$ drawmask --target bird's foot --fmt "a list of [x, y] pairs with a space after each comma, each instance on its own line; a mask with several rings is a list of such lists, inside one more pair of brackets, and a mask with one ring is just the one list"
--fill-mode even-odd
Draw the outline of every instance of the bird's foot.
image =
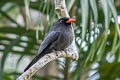
[[58, 55], [56, 50], [52, 50], [52, 52], [56, 54], [57, 57]]

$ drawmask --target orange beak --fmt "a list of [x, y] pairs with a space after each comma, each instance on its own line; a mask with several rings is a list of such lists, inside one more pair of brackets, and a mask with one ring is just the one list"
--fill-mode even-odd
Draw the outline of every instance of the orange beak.
[[70, 19], [65, 22], [67, 23], [71, 23], [76, 21], [76, 19], [72, 18], [70, 18]]

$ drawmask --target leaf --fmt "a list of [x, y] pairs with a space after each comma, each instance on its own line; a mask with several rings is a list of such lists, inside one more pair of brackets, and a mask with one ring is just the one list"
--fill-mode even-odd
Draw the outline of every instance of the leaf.
[[[89, 53], [85, 61], [84, 65], [86, 66], [86, 65], [90, 59], [92, 61], [94, 57], [96, 52], [99, 48], [101, 45], [101, 43], [104, 37], [104, 34], [101, 35], [93, 42], [91, 47], [89, 51]], [[98, 56], [99, 56], [99, 55], [98, 54]]]
[[105, 33], [105, 37], [104, 37], [100, 46], [99, 49], [96, 54], [98, 55], [97, 58], [98, 56], [97, 61], [100, 61], [102, 57], [106, 46], [107, 36]]
[[[31, 37], [35, 37], [35, 31], [33, 30], [27, 30], [24, 28], [20, 27], [14, 28], [16, 27], [6, 26], [2, 26], [4, 27], [0, 27], [0, 33], [9, 33], [7, 34], [12, 33], [18, 35], [23, 35], [24, 32], [24, 36], [27, 35], [25, 36]], [[40, 31], [39, 34], [39, 38], [42, 39], [44, 37]], [[33, 41], [33, 43], [34, 43], [34, 42]]]
[[[118, 62], [120, 62], [120, 53], [118, 57]], [[119, 54], [120, 52], [120, 47], [118, 52]]]
[[109, 7], [107, 1], [108, 0], [101, 0], [101, 5], [104, 13], [105, 19], [105, 27], [107, 31], [109, 27], [109, 24], [111, 17], [109, 17], [110, 13], [111, 13], [109, 9]]
[[89, 9], [88, 0], [81, 0], [81, 4], [80, 2], [81, 6], [81, 8], [82, 12], [81, 10], [82, 14], [82, 40], [84, 40], [87, 29], [88, 23], [89, 11]]
[[111, 51], [111, 55], [112, 55], [116, 52], [114, 52], [117, 44], [117, 40], [118, 38], [116, 30], [115, 33], [113, 41], [112, 50]]
[[98, 12], [97, 7], [96, 0], [90, 0], [90, 3], [94, 17], [95, 25], [97, 25], [98, 21]]
[[6, 46], [5, 50], [4, 50], [2, 59], [1, 60], [1, 64], [0, 71], [1, 73], [0, 72], [2, 78], [3, 76], [3, 72], [6, 59], [10, 51], [12, 50], [13, 46], [14, 46], [19, 42], [20, 38], [19, 36], [18, 38], [17, 38], [10, 43], [10, 45]]
[[118, 21], [118, 17], [116, 9], [114, 4], [112, 0], [107, 0], [111, 10], [114, 18], [115, 20], [116, 28], [119, 36], [120, 38], [120, 30]]
[[72, 7], [75, 2], [75, 0], [66, 0], [66, 6], [69, 13]]
[[29, 7], [30, 3], [30, 0], [24, 0], [25, 5], [26, 17], [27, 29], [29, 29], [30, 24], [32, 24], [31, 18], [30, 15]]
[[17, 24], [18, 27], [22, 26], [19, 24], [7, 14], [0, 9], [0, 13], [4, 16], [9, 20], [14, 23]]
[[[26, 55], [26, 54], [30, 56], [33, 55], [33, 52], [31, 52], [32, 50], [35, 51], [38, 49], [32, 47], [35, 47], [33, 46], [40, 45], [35, 41], [35, 37], [34, 34], [35, 36], [35, 31], [30, 30], [26, 31], [25, 28], [15, 27], [1, 27], [0, 30], [0, 34], [3, 34], [3, 36], [0, 36], [0, 40], [1, 38], [0, 42], [4, 40], [8, 41], [9, 43], [10, 44], [0, 43], [0, 45], [2, 45], [6, 48], [4, 50], [0, 50], [1, 51], [4, 53], [1, 61], [1, 69], [0, 67], [1, 72], [1, 76], [2, 78], [5, 62], [7, 57], [9, 53], [10, 52], [14, 54], [17, 54], [15, 53], [22, 55]], [[13, 50], [14, 45], [15, 46], [16, 46], [24, 48], [24, 52], [23, 50], [22, 52], [18, 50], [19, 51]], [[17, 35], [17, 38], [13, 39], [9, 37], [4, 36], [7, 34], [10, 34], [8, 33], [12, 34]], [[21, 40], [21, 38], [23, 35], [27, 37], [29, 37], [27, 38], [31, 40], [25, 41]], [[23, 42], [27, 44], [29, 44], [25, 47], [19, 44], [22, 42], [23, 44]], [[19, 62], [21, 58], [20, 58], [18, 62]], [[40, 36], [42, 36], [41, 34]]]
[[16, 71], [18, 67], [20, 62], [24, 56], [22, 53], [18, 60], [16, 66]]

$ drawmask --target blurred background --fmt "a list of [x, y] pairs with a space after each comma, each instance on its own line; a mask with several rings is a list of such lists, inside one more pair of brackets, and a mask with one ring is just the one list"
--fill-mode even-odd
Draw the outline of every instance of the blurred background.
[[[32, 80], [120, 80], [120, 31], [119, 27], [120, 21], [120, 0], [64, 0], [66, 1], [66, 5], [70, 16], [76, 18], [77, 20], [74, 25], [75, 37], [76, 45], [78, 49], [79, 55], [79, 60], [77, 61], [73, 61], [69, 59], [61, 58], [51, 62], [37, 72], [31, 79]], [[0, 80], [14, 80], [23, 73], [24, 68], [28, 65], [35, 55], [42, 41], [55, 22], [59, 19], [58, 18], [55, 11], [55, 7], [54, 0], [0, 0]]]

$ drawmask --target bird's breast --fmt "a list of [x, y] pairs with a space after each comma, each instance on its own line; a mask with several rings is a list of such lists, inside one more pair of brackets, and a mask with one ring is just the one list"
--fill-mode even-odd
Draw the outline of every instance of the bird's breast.
[[60, 35], [57, 41], [56, 48], [57, 50], [61, 50], [66, 48], [71, 44], [73, 40], [73, 36], [72, 32], [68, 31], [64, 32], [60, 32]]

